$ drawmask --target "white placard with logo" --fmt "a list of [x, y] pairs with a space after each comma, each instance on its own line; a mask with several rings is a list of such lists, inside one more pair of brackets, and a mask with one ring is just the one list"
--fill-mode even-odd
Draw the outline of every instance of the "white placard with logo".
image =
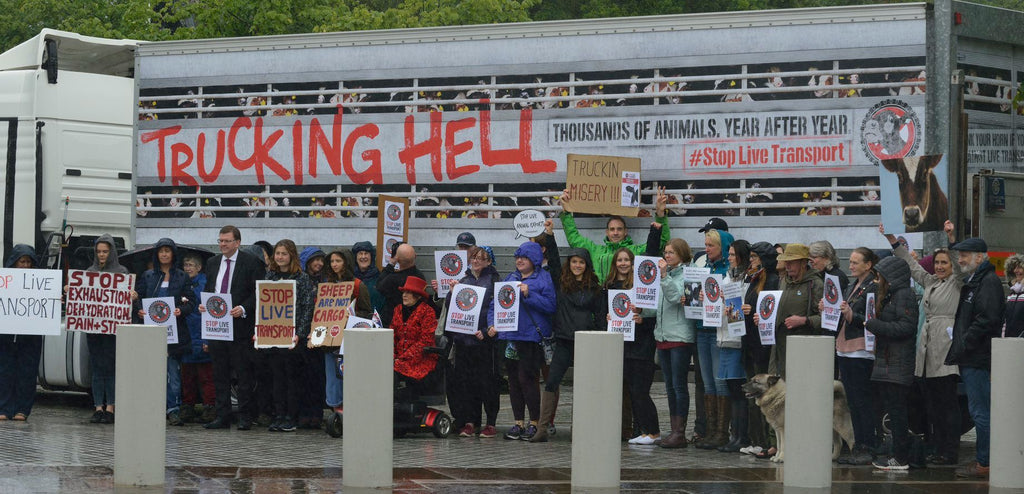
[[521, 282], [517, 281], [511, 281], [507, 282], [494, 283], [494, 293], [493, 302], [494, 318], [493, 325], [496, 332], [517, 331], [519, 322], [521, 293], [520, 288]]
[[[875, 319], [876, 308], [875, 293], [868, 293], [866, 296], [866, 301], [865, 322]], [[876, 340], [876, 336], [865, 328], [864, 330], [865, 342], [865, 350], [871, 352], [875, 352]]]
[[454, 285], [463, 277], [468, 265], [467, 251], [456, 250], [452, 251], [434, 251], [435, 265], [435, 270], [437, 282], [437, 293], [438, 297], [446, 297]]
[[635, 324], [633, 318], [634, 314], [632, 310], [633, 304], [632, 302], [633, 290], [608, 290], [608, 313], [610, 317], [607, 329], [610, 332], [622, 333], [625, 341], [635, 341]]
[[703, 291], [703, 282], [710, 273], [710, 268], [694, 267], [683, 267], [684, 289], [684, 295], [686, 298], [686, 302], [684, 306], [684, 314], [687, 319], [703, 320], [704, 310], [700, 296]]
[[659, 293], [661, 278], [660, 270], [658, 266], [658, 261], [662, 258], [649, 256], [636, 256], [634, 262], [634, 285], [633, 283], [634, 295], [633, 302], [636, 307], [651, 309], [657, 309], [659, 300]]
[[743, 299], [745, 284], [736, 282], [738, 283], [725, 283], [723, 286], [723, 314], [727, 323], [727, 329], [730, 336], [735, 337], [741, 337], [746, 334], [744, 315], [742, 311]]
[[405, 204], [401, 202], [385, 201], [385, 217], [383, 230], [385, 235], [391, 235], [401, 237], [404, 235], [405, 221]]
[[755, 309], [758, 316], [758, 329], [760, 340], [763, 345], [772, 345], [776, 344], [776, 334], [775, 330], [776, 322], [776, 318], [780, 300], [782, 295], [782, 291], [777, 290], [775, 291], [760, 291]]
[[178, 344], [177, 319], [174, 315], [175, 306], [174, 297], [159, 297], [157, 298], [145, 298], [141, 300], [142, 309], [145, 313], [144, 319], [144, 324], [148, 325], [165, 326], [167, 330], [167, 344]]
[[446, 331], [468, 334], [475, 334], [479, 329], [480, 317], [485, 317], [481, 310], [486, 294], [486, 288], [463, 284], [456, 284], [452, 289], [451, 301], [448, 307], [448, 314], [445, 327]]
[[211, 293], [201, 292], [201, 302], [206, 310], [202, 313], [201, 320], [202, 339], [216, 341], [233, 341], [233, 319], [230, 314], [232, 303], [231, 295], [224, 293]]
[[723, 303], [722, 275], [710, 274], [704, 280], [702, 287], [704, 297], [703, 306], [703, 325], [707, 328], [716, 328], [720, 327], [722, 323]]
[[839, 323], [842, 314], [840, 307], [843, 301], [843, 297], [838, 276], [826, 274], [824, 279], [823, 302], [823, 306], [821, 314], [822, 322], [822, 328], [837, 332]]

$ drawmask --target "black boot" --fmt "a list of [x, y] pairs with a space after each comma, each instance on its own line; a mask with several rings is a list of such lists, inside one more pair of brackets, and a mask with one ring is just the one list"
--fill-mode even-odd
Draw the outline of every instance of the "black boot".
[[737, 400], [733, 399], [730, 404], [732, 413], [731, 422], [732, 433], [730, 442], [717, 449], [721, 452], [738, 452], [743, 448], [749, 445], [748, 428], [747, 405], [745, 400]]

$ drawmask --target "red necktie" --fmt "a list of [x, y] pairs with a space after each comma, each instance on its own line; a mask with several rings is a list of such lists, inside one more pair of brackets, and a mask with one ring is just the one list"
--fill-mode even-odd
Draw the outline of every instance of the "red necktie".
[[226, 270], [222, 279], [220, 290], [220, 293], [229, 293], [229, 289], [231, 270], [231, 259], [225, 259], [226, 265]]

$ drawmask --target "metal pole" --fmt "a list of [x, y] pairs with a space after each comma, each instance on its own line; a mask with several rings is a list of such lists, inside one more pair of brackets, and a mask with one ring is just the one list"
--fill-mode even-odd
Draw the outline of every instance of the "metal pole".
[[620, 482], [621, 450], [619, 434], [621, 427], [621, 417], [623, 366], [623, 338], [621, 334], [598, 331], [576, 332], [575, 339], [573, 405], [572, 469], [571, 484], [573, 490], [592, 492], [598, 489], [618, 490]]
[[345, 401], [343, 420], [344, 436], [343, 447], [343, 487], [348, 488], [390, 488], [393, 481], [393, 401], [394, 396], [393, 359], [393, 331], [389, 329], [347, 329], [344, 334], [345, 352], [345, 396], [357, 398]]
[[166, 434], [165, 426], [167, 370], [167, 329], [163, 326], [133, 325], [119, 325], [117, 331], [116, 342], [115, 382], [116, 416], [114, 431], [114, 485], [133, 486], [163, 486], [165, 481], [165, 456]]
[[1019, 384], [1024, 375], [1024, 361], [1021, 357], [1024, 351], [1024, 339], [1014, 338], [994, 339], [992, 344], [990, 463], [990, 487], [1024, 489], [1024, 425], [1020, 420], [1020, 413], [1024, 408], [1024, 393], [1020, 393]]
[[783, 485], [787, 487], [820, 488], [830, 487], [832, 480], [832, 460], [833, 370], [835, 351], [835, 340], [830, 336], [787, 336], [785, 421]]

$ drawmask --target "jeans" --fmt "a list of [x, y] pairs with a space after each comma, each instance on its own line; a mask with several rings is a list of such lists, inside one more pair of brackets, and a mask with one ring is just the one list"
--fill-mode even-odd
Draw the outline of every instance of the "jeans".
[[115, 405], [115, 373], [116, 351], [116, 336], [89, 333], [85, 336], [89, 352], [92, 393], [95, 407], [100, 408], [106, 405], [111, 406]]
[[991, 383], [991, 374], [989, 370], [966, 367], [960, 367], [961, 377], [964, 383], [967, 394], [969, 412], [975, 424], [977, 440], [976, 445], [976, 459], [980, 466], [989, 467]]
[[875, 429], [875, 416], [873, 398], [873, 384], [870, 379], [874, 363], [872, 359], [836, 356], [841, 377], [840, 378], [844, 388], [853, 426], [856, 446], [877, 447]]
[[720, 353], [716, 340], [717, 336], [716, 331], [706, 331], [698, 330], [697, 335], [698, 354], [704, 386], [704, 393], [713, 396], [728, 396], [728, 388], [725, 380], [720, 379], [716, 379], [716, 370], [718, 369]]
[[689, 411], [688, 373], [692, 352], [692, 345], [687, 345], [666, 349], [658, 349], [659, 360], [663, 373], [670, 415], [683, 417], [685, 423]]
[[167, 371], [166, 412], [169, 413], [179, 411], [181, 403], [182, 383], [180, 368], [181, 370], [181, 365], [178, 357], [167, 355]]
[[336, 408], [343, 405], [343, 379], [338, 376], [335, 361], [336, 357], [331, 352], [324, 354], [324, 369], [326, 381], [325, 390], [327, 405], [332, 408]]

